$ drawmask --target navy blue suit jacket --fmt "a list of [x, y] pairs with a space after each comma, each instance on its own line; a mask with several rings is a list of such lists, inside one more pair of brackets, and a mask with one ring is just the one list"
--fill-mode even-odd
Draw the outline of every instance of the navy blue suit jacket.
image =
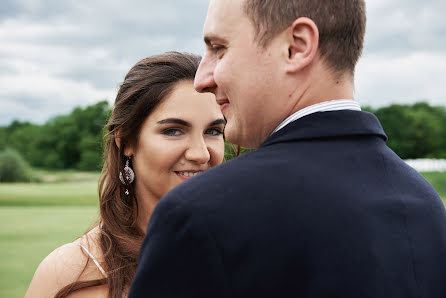
[[293, 122], [268, 138], [257, 150], [225, 163], [193, 178], [177, 187], [162, 199], [152, 215], [141, 251], [138, 270], [130, 291], [130, 297], [177, 298], [201, 297], [205, 298], [244, 297], [373, 298], [446, 298], [446, 213], [440, 198], [430, 184], [385, 145], [386, 137], [376, 117], [366, 112], [350, 111], [337, 111], [312, 114]]

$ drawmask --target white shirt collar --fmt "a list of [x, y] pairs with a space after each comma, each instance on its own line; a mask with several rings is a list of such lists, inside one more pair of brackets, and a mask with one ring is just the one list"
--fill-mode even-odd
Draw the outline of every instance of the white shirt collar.
[[313, 113], [320, 112], [334, 111], [343, 110], [352, 110], [361, 111], [361, 107], [360, 107], [359, 103], [351, 99], [342, 99], [336, 100], [327, 101], [315, 104], [302, 109], [294, 113], [285, 119], [272, 133], [272, 134], [278, 131], [290, 123], [298, 119]]

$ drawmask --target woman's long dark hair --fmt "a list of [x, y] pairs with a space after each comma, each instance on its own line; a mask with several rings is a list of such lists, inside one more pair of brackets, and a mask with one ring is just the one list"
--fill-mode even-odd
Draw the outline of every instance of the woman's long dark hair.
[[[145, 234], [137, 224], [138, 206], [133, 187], [124, 186], [119, 179], [119, 174], [123, 169], [126, 159], [124, 152], [126, 146], [137, 144], [141, 125], [148, 116], [172, 90], [178, 82], [186, 80], [193, 80], [201, 58], [192, 54], [176, 52], [168, 52], [163, 54], [152, 56], [139, 61], [127, 74], [117, 94], [112, 114], [106, 126], [107, 133], [104, 138], [104, 163], [99, 182], [99, 200], [100, 216], [98, 225], [100, 232], [99, 241], [105, 264], [106, 278], [88, 281], [77, 281], [64, 287], [56, 294], [55, 298], [62, 298], [75, 291], [104, 284], [108, 285], [109, 297], [114, 298], [122, 298], [123, 290], [128, 289], [135, 274], [138, 261], [138, 254]], [[120, 141], [119, 149], [115, 142], [118, 137]], [[129, 196], [124, 193], [126, 187], [130, 192]]]

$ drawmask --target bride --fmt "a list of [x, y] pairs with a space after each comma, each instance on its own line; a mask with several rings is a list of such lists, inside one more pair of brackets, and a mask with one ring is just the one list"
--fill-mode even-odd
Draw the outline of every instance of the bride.
[[139, 252], [151, 213], [162, 196], [178, 184], [222, 162], [224, 153], [223, 129], [226, 123], [212, 93], [201, 94], [194, 91], [193, 80], [200, 61], [200, 56], [175, 52], [169, 52], [141, 60], [129, 71], [119, 89], [111, 117], [106, 127], [108, 132], [105, 139], [104, 165], [99, 183], [99, 206], [100, 214], [97, 225], [80, 238], [56, 249], [43, 260], [37, 269], [25, 297], [124, 297], [128, 291], [136, 270]]

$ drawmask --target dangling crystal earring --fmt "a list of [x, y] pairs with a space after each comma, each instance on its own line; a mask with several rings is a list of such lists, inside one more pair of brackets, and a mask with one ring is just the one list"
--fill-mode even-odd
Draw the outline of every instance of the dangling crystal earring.
[[[121, 182], [121, 183], [127, 186], [131, 184], [134, 180], [135, 176], [134, 172], [130, 166], [129, 164], [130, 158], [131, 157], [127, 157], [126, 163], [124, 169], [119, 174], [119, 178]], [[127, 187], [125, 190], [125, 194], [128, 195], [129, 195], [129, 191]]]

